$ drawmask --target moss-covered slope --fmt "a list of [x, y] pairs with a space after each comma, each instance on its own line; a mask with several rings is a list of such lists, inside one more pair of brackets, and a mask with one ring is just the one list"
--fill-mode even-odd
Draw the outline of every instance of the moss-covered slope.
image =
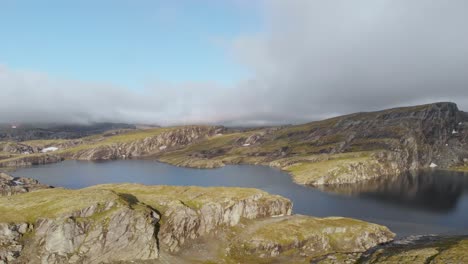
[[[96, 186], [80, 190], [52, 189], [41, 190], [0, 198], [0, 261], [36, 263], [68, 263], [73, 262], [96, 263], [115, 261], [133, 261], [163, 258], [181, 262], [212, 261], [219, 263], [229, 263], [251, 261], [279, 261], [293, 264], [295, 260], [309, 260], [334, 252], [362, 252], [380, 243], [390, 241], [394, 235], [384, 227], [351, 219], [337, 218], [321, 219], [303, 216], [291, 216], [291, 202], [283, 197], [272, 195], [259, 190], [242, 188], [147, 186], [134, 184]], [[284, 262], [292, 253], [294, 261]], [[199, 252], [188, 256], [184, 252]], [[203, 239], [209, 243], [200, 243]]]
[[0, 166], [16, 166], [57, 162], [61, 158], [87, 160], [105, 160], [148, 157], [179, 166], [202, 168], [222, 167], [226, 164], [261, 164], [273, 166], [289, 171], [299, 183], [305, 184], [324, 185], [359, 182], [381, 176], [426, 168], [433, 164], [443, 168], [456, 167], [463, 170], [468, 161], [468, 117], [464, 112], [459, 111], [454, 103], [436, 103], [426, 105], [398, 108], [366, 113], [358, 113], [300, 125], [252, 129], [231, 129], [209, 126], [194, 126], [159, 128], [126, 132], [119, 134], [105, 134], [67, 141], [48, 141], [23, 142], [19, 149], [58, 146], [60, 151], [53, 153], [57, 158], [43, 154], [34, 154], [29, 157], [15, 152], [0, 161]]

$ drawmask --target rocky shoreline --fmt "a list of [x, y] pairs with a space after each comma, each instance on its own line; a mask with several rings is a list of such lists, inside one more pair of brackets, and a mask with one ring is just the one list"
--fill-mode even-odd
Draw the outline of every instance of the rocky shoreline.
[[[191, 263], [195, 262], [238, 263], [403, 263], [464, 263], [468, 258], [467, 250], [468, 240], [467, 236], [453, 237], [425, 236], [405, 238], [393, 241], [395, 235], [385, 227], [353, 219], [337, 217], [319, 218], [292, 214], [292, 203], [287, 199], [258, 190], [246, 188], [151, 186], [135, 184], [116, 184], [100, 185], [78, 190], [69, 190], [44, 186], [36, 181], [24, 178], [15, 178], [1, 173], [0, 222], [0, 263], [145, 263], [149, 261], [157, 263]], [[27, 188], [11, 191], [11, 187], [17, 187], [13, 181], [24, 182]]]
[[[179, 261], [215, 261], [225, 263], [254, 261], [258, 263], [290, 259], [289, 263], [306, 262], [317, 257], [336, 252], [363, 252], [379, 244], [391, 241], [395, 235], [384, 227], [356, 220], [344, 218], [317, 218], [292, 214], [292, 203], [285, 198], [254, 189], [243, 188], [151, 186], [133, 184], [101, 185], [79, 190], [68, 190], [60, 188], [52, 188], [30, 181], [32, 187], [22, 192], [1, 192], [0, 205], [0, 263], [98, 263], [171, 259]], [[183, 253], [201, 245], [209, 248], [216, 246], [217, 250], [204, 254], [189, 256]], [[6, 175], [2, 173], [4, 181], [12, 181]], [[294, 258], [286, 257], [294, 251]], [[29, 180], [15, 178], [24, 182]]]
[[[321, 186], [326, 185], [349, 184], [371, 180], [381, 176], [398, 175], [405, 172], [434, 167], [447, 169], [464, 170], [468, 167], [468, 123], [468, 114], [459, 110], [454, 103], [436, 103], [427, 105], [392, 109], [369, 113], [359, 113], [301, 125], [239, 131], [217, 126], [189, 126], [137, 131], [114, 135], [110, 134], [68, 141], [31, 143], [23, 142], [19, 145], [9, 144], [5, 145], [3, 151], [9, 150], [13, 156], [5, 159], [0, 159], [0, 167], [17, 167], [59, 162], [64, 159], [85, 160], [94, 161], [139, 158], [148, 158], [178, 166], [198, 168], [215, 168], [230, 164], [259, 164], [275, 167], [289, 172], [297, 184]], [[23, 149], [39, 150], [51, 146], [58, 147], [60, 151], [43, 154], [35, 153], [28, 155], [14, 154]]]

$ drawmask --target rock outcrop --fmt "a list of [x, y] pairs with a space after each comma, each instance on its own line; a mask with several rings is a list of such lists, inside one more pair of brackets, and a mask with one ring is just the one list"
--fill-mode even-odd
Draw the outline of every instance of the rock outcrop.
[[253, 219], [286, 215], [290, 215], [292, 211], [292, 203], [288, 200], [279, 198], [275, 199], [263, 199], [265, 194], [259, 193], [241, 200], [215, 201], [204, 204], [199, 208], [191, 208], [178, 201], [171, 203], [164, 215], [165, 222], [161, 227], [160, 239], [168, 247], [171, 252], [178, 251], [187, 239], [195, 239], [201, 236], [212, 233], [222, 226], [228, 227], [235, 226], [243, 219]]
[[[466, 170], [468, 157], [468, 114], [459, 110], [456, 104], [443, 102], [425, 105], [390, 109], [376, 112], [358, 113], [300, 125], [244, 130], [236, 130], [212, 126], [191, 126], [138, 130], [126, 133], [107, 133], [99, 136], [57, 143], [61, 153], [54, 153], [62, 158], [84, 160], [109, 160], [148, 157], [179, 166], [202, 168], [211, 168], [220, 167], [226, 164], [259, 164], [276, 166], [291, 172], [298, 183], [318, 185], [349, 184], [373, 179], [383, 175], [397, 175], [404, 172], [432, 167], [445, 168], [459, 167]], [[58, 157], [39, 155], [5, 157], [0, 166], [20, 166], [61, 161]], [[312, 163], [327, 170], [320, 170], [320, 175], [311, 174], [311, 178], [297, 177], [290, 167], [304, 164], [308, 166]], [[344, 160], [334, 167], [327, 167], [334, 157], [350, 153], [370, 153], [368, 159], [352, 160]], [[28, 150], [18, 142], [17, 151]]]
[[392, 241], [395, 235], [386, 228], [381, 226], [352, 219], [336, 217], [322, 219], [298, 215], [263, 220], [240, 229], [229, 245], [226, 254], [235, 261], [242, 263], [268, 263], [272, 262], [285, 263], [309, 263], [329, 254], [349, 254], [363, 252], [380, 244]]
[[[396, 241], [390, 244], [380, 247], [378, 247], [368, 252], [358, 259], [356, 263], [375, 264], [390, 264], [394, 263], [409, 264], [427, 264], [468, 263], [468, 237], [444, 237], [430, 236], [428, 237], [422, 237], [400, 241]], [[329, 261], [319, 263], [335, 263]]]
[[15, 154], [20, 154], [29, 153], [27, 154], [35, 153], [39, 151], [37, 147], [17, 142], [3, 142], [5, 143], [0, 143], [0, 152], [10, 153]]
[[198, 253], [188, 259], [208, 261], [213, 257], [221, 263], [228, 259], [243, 262], [245, 255], [248, 259], [282, 261], [292, 250], [298, 254], [291, 263], [298, 259], [310, 260], [334, 252], [362, 252], [377, 244], [391, 240], [394, 235], [384, 227], [351, 219], [337, 218], [320, 219], [302, 216], [291, 216], [291, 202], [283, 197], [268, 194], [259, 190], [246, 188], [146, 186], [134, 184], [102, 185], [80, 190], [48, 189], [0, 198], [0, 263], [100, 263], [154, 261], [162, 254], [163, 258], [183, 263], [187, 258], [183, 253], [192, 250], [197, 251], [205, 245], [199, 239], [210, 241], [218, 248], [210, 252], [210, 256]]
[[221, 229], [238, 225], [243, 220], [288, 215], [292, 214], [292, 205], [291, 201], [280, 196], [272, 195], [256, 189], [212, 187], [213, 188], [167, 186], [146, 186], [135, 184], [127, 184], [123, 185], [103, 185], [96, 188], [130, 193], [138, 200], [159, 210], [162, 214], [162, 222], [159, 235], [161, 246], [172, 252], [177, 252], [189, 241], [206, 235], [215, 233]]
[[[463, 166], [468, 157], [468, 121], [467, 114], [459, 110], [455, 103], [435, 103], [419, 106], [398, 108], [366, 113], [358, 113], [300, 125], [283, 127], [276, 130], [261, 129], [213, 139], [208, 142], [201, 142], [183, 150], [165, 153], [158, 157], [163, 161], [180, 166], [201, 167], [207, 168], [224, 166], [226, 164], [263, 164], [277, 167], [290, 171], [297, 183], [319, 185], [348, 184], [373, 179], [383, 175], [397, 175], [404, 172], [429, 168], [431, 164], [435, 164], [440, 168], [450, 168], [454, 166]], [[312, 168], [309, 179], [303, 176], [307, 165]], [[289, 170], [291, 166], [302, 167], [298, 170], [302, 175], [298, 178], [295, 170]], [[368, 153], [367, 159], [354, 159], [360, 153]], [[346, 161], [342, 155], [352, 156]], [[333, 162], [336, 166], [329, 166]]]
[[175, 148], [188, 145], [192, 143], [206, 138], [222, 132], [223, 128], [219, 127], [201, 126], [188, 126], [179, 128], [169, 129], [155, 135], [150, 135], [142, 139], [104, 144], [98, 144], [94, 147], [86, 148], [70, 155], [66, 155], [68, 158], [80, 160], [109, 160], [133, 158], [148, 155], [161, 153]]
[[23, 167], [35, 165], [39, 165], [62, 162], [63, 158], [57, 155], [47, 154], [33, 154], [35, 155], [31, 155], [21, 156], [4, 160], [0, 160], [0, 167]]
[[[57, 190], [58, 194], [52, 189], [15, 196], [16, 200], [0, 200], [2, 210], [6, 210], [5, 202], [11, 201], [15, 204], [20, 203], [24, 208], [0, 217], [5, 220], [16, 220], [14, 224], [0, 223], [0, 263], [105, 263], [119, 261], [152, 260], [156, 259], [159, 253], [157, 237], [159, 214], [145, 205], [132, 203], [112, 192], [104, 190], [100, 193], [84, 191], [80, 192], [65, 191], [69, 192], [69, 196], [61, 196], [64, 190]], [[72, 203], [81, 199], [88, 199], [81, 209]], [[35, 196], [39, 199], [48, 199], [47, 203], [57, 203], [57, 205], [46, 204], [42, 201], [34, 201]], [[57, 212], [42, 212], [56, 207]], [[32, 218], [23, 218], [23, 211]], [[83, 197], [94, 194], [98, 197]], [[70, 209], [59, 207], [70, 205]], [[25, 201], [21, 203], [20, 199], [25, 197]], [[59, 199], [70, 199], [70, 201], [64, 201]], [[33, 214], [25, 211], [32, 210]], [[15, 211], [14, 207], [8, 209]], [[51, 214], [47, 218], [45, 214]]]
[[50, 188], [50, 186], [45, 185], [41, 184], [36, 180], [28, 178], [16, 177], [16, 178], [4, 173], [0, 173], [0, 196], [9, 196], [17, 194], [29, 192], [35, 190]]
[[102, 133], [113, 130], [130, 129], [135, 129], [136, 126], [127, 124], [115, 123], [97, 123], [93, 124], [84, 125], [62, 124], [61, 125], [55, 124], [43, 124], [39, 125], [35, 124], [25, 124], [17, 125], [14, 129], [10, 126], [0, 125], [0, 141], [24, 141], [35, 140], [58, 139], [68, 139], [79, 138]]

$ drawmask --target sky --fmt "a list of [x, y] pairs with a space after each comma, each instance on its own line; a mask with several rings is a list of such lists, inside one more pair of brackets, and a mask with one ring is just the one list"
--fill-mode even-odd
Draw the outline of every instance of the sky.
[[463, 111], [468, 109], [468, 0], [287, 0], [98, 0], [65, 1], [61, 0], [0, 0], [0, 123], [38, 122], [114, 122], [147, 123], [164, 125], [189, 124], [262, 125], [300, 123], [353, 112], [378, 110], [385, 108], [442, 101], [455, 101]]

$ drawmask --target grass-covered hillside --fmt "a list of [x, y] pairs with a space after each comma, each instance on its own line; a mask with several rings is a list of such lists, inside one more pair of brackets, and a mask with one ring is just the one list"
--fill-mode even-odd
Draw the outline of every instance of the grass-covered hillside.
[[[31, 163], [44, 163], [39, 150], [51, 146], [59, 147], [58, 151], [48, 154], [67, 159], [94, 160], [105, 160], [135, 158], [152, 158], [175, 165], [200, 168], [220, 167], [226, 164], [260, 164], [273, 166], [289, 171], [297, 182], [304, 184], [325, 184], [348, 183], [369, 179], [384, 174], [395, 174], [408, 170], [426, 168], [432, 163], [444, 168], [455, 167], [462, 171], [468, 164], [468, 133], [465, 128], [468, 124], [468, 117], [452, 103], [437, 103], [418, 106], [390, 109], [376, 112], [358, 113], [300, 125], [249, 129], [230, 129], [212, 126], [186, 126], [127, 131], [110, 131], [102, 134], [71, 140], [47, 140], [1, 143], [0, 147], [10, 144], [8, 148], [0, 148], [0, 165], [27, 165]], [[34, 158], [29, 157], [29, 161], [22, 162], [25, 158], [21, 151], [30, 148]]]

